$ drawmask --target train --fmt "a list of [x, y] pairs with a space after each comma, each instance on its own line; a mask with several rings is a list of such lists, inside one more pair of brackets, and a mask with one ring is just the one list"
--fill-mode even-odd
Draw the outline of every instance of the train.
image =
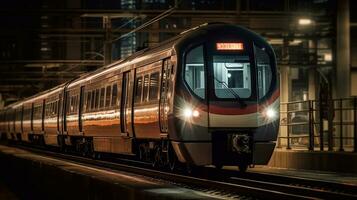
[[41, 145], [45, 147], [55, 147], [65, 151], [71, 149], [85, 156], [97, 157], [102, 154], [121, 155], [147, 162], [151, 162], [153, 166], [174, 168], [180, 164], [191, 166], [214, 166], [218, 168], [225, 166], [237, 166], [243, 172], [251, 165], [263, 165], [267, 164], [274, 150], [279, 129], [279, 88], [276, 59], [273, 49], [263, 37], [241, 26], [219, 23], [208, 23], [185, 31], [174, 37], [155, 46], [139, 51], [128, 57], [93, 71], [53, 88], [11, 104], [0, 110], [0, 131], [3, 137], [11, 141]]

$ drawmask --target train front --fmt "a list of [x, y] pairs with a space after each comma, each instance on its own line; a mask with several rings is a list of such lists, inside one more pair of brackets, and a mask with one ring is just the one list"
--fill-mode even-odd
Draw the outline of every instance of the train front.
[[174, 112], [169, 121], [169, 134], [175, 151], [180, 161], [195, 165], [214, 165], [218, 167], [226, 165], [238, 165], [241, 170], [245, 170], [249, 164], [267, 164], [273, 152], [279, 128], [279, 88], [275, 56], [272, 48], [264, 39], [249, 30], [234, 25], [209, 25], [190, 32], [176, 45], [177, 61], [177, 71], [174, 102]]

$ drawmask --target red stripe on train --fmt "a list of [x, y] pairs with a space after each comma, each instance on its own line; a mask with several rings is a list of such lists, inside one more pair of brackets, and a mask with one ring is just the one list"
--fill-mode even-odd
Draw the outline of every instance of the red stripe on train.
[[[209, 108], [209, 112], [214, 114], [227, 115], [239, 115], [256, 113], [258, 110], [258, 105], [256, 104], [249, 105], [244, 108], [240, 108], [239, 106], [233, 107], [226, 107], [218, 105], [210, 104]], [[259, 106], [263, 106], [265, 107], [271, 105], [274, 101], [275, 103], [276, 99], [280, 96], [280, 91], [278, 90], [276, 90], [269, 99], [268, 99], [261, 103], [260, 104]]]

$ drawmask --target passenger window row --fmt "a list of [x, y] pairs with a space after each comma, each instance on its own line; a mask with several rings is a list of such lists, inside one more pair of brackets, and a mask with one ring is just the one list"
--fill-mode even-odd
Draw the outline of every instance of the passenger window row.
[[78, 111], [79, 101], [79, 95], [75, 95], [71, 96], [68, 100], [69, 100], [69, 102], [67, 101], [68, 104], [67, 109], [67, 113], [70, 114], [76, 113]]
[[35, 105], [33, 111], [33, 119], [41, 119], [42, 117], [42, 105]]
[[84, 96], [86, 97], [85, 110], [89, 111], [93, 111], [104, 108], [112, 107], [118, 105], [118, 91], [117, 84], [112, 84], [114, 85], [109, 85], [105, 87], [103, 87], [99, 89], [94, 89], [90, 91], [86, 92]]
[[58, 111], [58, 101], [54, 101], [46, 104], [45, 115], [46, 117], [50, 116], [54, 116], [57, 115]]
[[159, 84], [159, 72], [152, 72], [154, 73], [143, 75], [145, 76], [140, 75], [136, 77], [135, 82], [135, 103], [146, 102], [157, 100], [158, 100]]
[[25, 108], [24, 111], [23, 119], [26, 120], [30, 120], [31, 119], [31, 115], [32, 109], [30, 108]]

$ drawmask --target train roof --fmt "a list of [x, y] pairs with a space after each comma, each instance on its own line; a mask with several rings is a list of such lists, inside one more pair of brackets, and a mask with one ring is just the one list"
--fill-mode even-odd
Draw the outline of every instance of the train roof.
[[36, 101], [37, 99], [41, 99], [46, 97], [71, 84], [75, 84], [81, 81], [84, 81], [100, 74], [104, 74], [107, 72], [109, 72], [131, 64], [139, 62], [141, 58], [148, 55], [152, 55], [159, 52], [170, 49], [174, 50], [176, 44], [185, 42], [190, 41], [196, 37], [200, 35], [214, 31], [218, 29], [226, 29], [230, 31], [234, 30], [238, 31], [242, 34], [254, 38], [255, 40], [259, 40], [267, 44], [263, 38], [251, 31], [242, 27], [236, 25], [232, 25], [224, 23], [207, 23], [184, 31], [178, 35], [173, 37], [154, 46], [139, 51], [125, 58], [104, 66], [94, 71], [83, 74], [79, 77], [55, 87], [32, 96], [11, 104], [5, 107], [5, 109], [17, 107], [17, 106], [22, 104]]

